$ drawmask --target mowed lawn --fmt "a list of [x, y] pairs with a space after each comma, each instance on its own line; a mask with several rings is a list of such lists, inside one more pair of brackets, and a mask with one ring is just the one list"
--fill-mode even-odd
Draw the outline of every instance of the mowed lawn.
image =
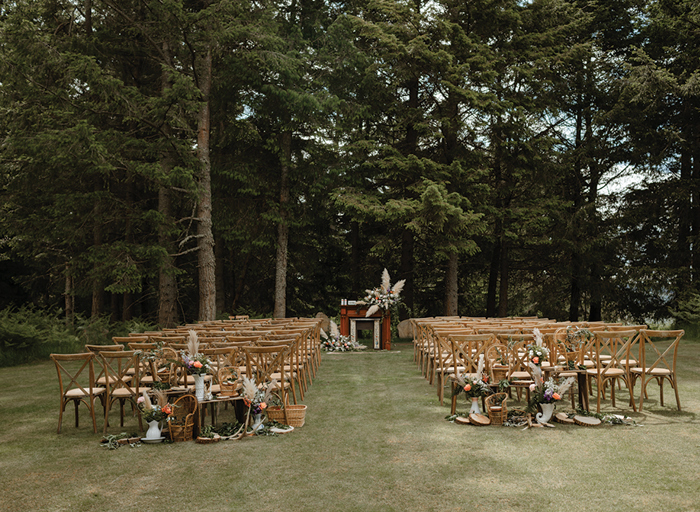
[[[99, 445], [101, 434], [93, 434], [86, 408], [82, 407], [80, 428], [74, 427], [72, 407], [67, 410], [61, 435], [56, 433], [58, 414], [58, 384], [53, 362], [43, 362], [0, 370], [0, 406], [5, 418], [0, 431], [0, 510], [103, 511], [281, 511], [551, 511], [608, 510], [681, 511], [700, 510], [700, 341], [683, 339], [678, 362], [682, 411], [676, 411], [672, 390], [667, 386], [665, 407], [659, 406], [658, 386], [652, 386], [643, 413], [633, 413], [619, 391], [618, 410], [605, 403], [605, 411], [630, 415], [637, 426], [582, 427], [557, 425], [554, 429], [461, 426], [444, 420], [449, 411], [449, 397], [441, 407], [434, 387], [428, 384], [413, 361], [412, 344], [398, 342], [390, 352], [324, 354], [320, 370], [306, 396], [306, 425], [290, 434], [200, 445], [190, 442], [108, 450]], [[137, 431], [136, 419], [128, 415], [124, 430], [118, 426], [118, 409], [113, 410], [110, 433]], [[460, 396], [459, 410], [467, 410], [466, 400]], [[229, 419], [231, 410], [221, 412], [221, 421]]]

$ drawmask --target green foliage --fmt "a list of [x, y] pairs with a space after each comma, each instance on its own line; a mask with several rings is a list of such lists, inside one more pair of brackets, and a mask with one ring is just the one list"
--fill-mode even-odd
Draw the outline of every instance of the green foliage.
[[66, 327], [64, 320], [58, 317], [58, 312], [48, 312], [27, 306], [19, 308], [6, 308], [0, 312], [0, 366], [11, 366], [32, 361], [36, 359], [47, 358], [50, 353], [61, 353], [82, 352], [85, 342], [75, 332], [72, 328]]
[[83, 353], [85, 344], [111, 344], [112, 336], [127, 336], [129, 332], [142, 332], [156, 329], [154, 325], [137, 319], [110, 325], [107, 316], [94, 319], [86, 319], [78, 315], [74, 325], [67, 325], [61, 311], [48, 311], [28, 306], [17, 308], [8, 307], [0, 311], [0, 367], [17, 365], [40, 359], [46, 359], [52, 353]]

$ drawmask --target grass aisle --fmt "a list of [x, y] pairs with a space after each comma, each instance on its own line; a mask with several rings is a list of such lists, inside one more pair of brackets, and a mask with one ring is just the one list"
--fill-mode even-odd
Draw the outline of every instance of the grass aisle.
[[[412, 345], [396, 344], [391, 352], [324, 354], [320, 371], [306, 397], [306, 425], [291, 434], [206, 445], [191, 443], [152, 445], [109, 451], [98, 446], [100, 436], [92, 433], [83, 407], [80, 428], [75, 430], [70, 409], [61, 436], [55, 433], [58, 409], [56, 374], [53, 365], [45, 362], [0, 370], [0, 405], [6, 416], [0, 435], [0, 510], [141, 511], [153, 510], [352, 511], [409, 511], [646, 510], [700, 510], [700, 426], [698, 421], [700, 389], [696, 371], [700, 362], [700, 342], [682, 343], [680, 380], [683, 412], [674, 411], [670, 395], [666, 408], [661, 408], [653, 390], [648, 409], [634, 417], [642, 426], [564, 427], [523, 431], [518, 428], [457, 426], [442, 419], [449, 413], [449, 398], [443, 407], [412, 361]], [[136, 421], [129, 417], [124, 430], [135, 431]], [[461, 396], [459, 410], [467, 408]], [[111, 434], [123, 429], [112, 427]]]

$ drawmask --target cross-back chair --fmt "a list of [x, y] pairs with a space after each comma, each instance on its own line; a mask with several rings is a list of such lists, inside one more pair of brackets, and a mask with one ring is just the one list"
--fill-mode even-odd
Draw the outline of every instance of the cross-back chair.
[[51, 354], [50, 357], [55, 364], [58, 376], [60, 401], [59, 419], [57, 433], [61, 433], [63, 414], [69, 402], [73, 402], [75, 407], [75, 427], [79, 428], [79, 406], [81, 402], [86, 405], [90, 413], [93, 425], [93, 432], [97, 432], [95, 413], [95, 398], [102, 397], [106, 390], [104, 387], [97, 386], [95, 382], [94, 363], [95, 354], [91, 352], [76, 354]]
[[596, 382], [597, 412], [600, 413], [601, 400], [604, 396], [604, 391], [608, 383], [610, 384], [612, 406], [615, 407], [615, 383], [625, 384], [628, 389], [630, 397], [630, 405], [636, 410], [631, 381], [631, 374], [625, 362], [630, 360], [629, 356], [632, 344], [638, 341], [638, 333], [635, 329], [626, 331], [595, 331], [592, 343], [592, 356], [595, 366], [587, 369], [587, 375], [591, 382]]
[[[451, 410], [453, 415], [456, 410], [457, 397], [456, 388], [457, 385], [456, 378], [457, 374], [468, 375], [472, 375], [477, 372], [480, 356], [484, 356], [484, 361], [486, 361], [486, 349], [495, 342], [497, 337], [492, 333], [484, 334], [458, 335], [452, 335], [448, 337], [455, 371], [450, 375], [451, 379]], [[484, 368], [485, 373], [488, 369]]]
[[660, 405], [664, 406], [663, 389], [663, 384], [666, 379], [674, 390], [678, 410], [681, 410], [680, 402], [677, 384], [676, 369], [677, 354], [680, 341], [685, 333], [683, 330], [640, 330], [640, 351], [641, 366], [630, 368], [633, 387], [636, 380], [641, 378], [641, 387], [639, 403], [639, 412], [643, 407], [644, 400], [647, 395], [647, 384], [655, 379], [660, 389]]
[[297, 401], [295, 388], [291, 382], [286, 369], [290, 367], [289, 362], [290, 345], [274, 345], [272, 346], [257, 346], [243, 347], [242, 349], [245, 355], [246, 363], [246, 376], [255, 380], [255, 382], [259, 387], [274, 380], [278, 382], [278, 388], [274, 391], [278, 394], [283, 405], [288, 405], [288, 394], [287, 390], [291, 388], [293, 397], [294, 405]]
[[[105, 413], [104, 434], [109, 424], [109, 413], [113, 403], [118, 400], [120, 407], [120, 426], [124, 426], [124, 406], [127, 401], [131, 402], [132, 410], [138, 416], [139, 429], [143, 433], [143, 426], [140, 411], [137, 406], [138, 397], [149, 388], [140, 386], [142, 367], [140, 359], [141, 351], [104, 351], [99, 353], [99, 359], [103, 368], [106, 379]], [[130, 375], [130, 370], [133, 370], [133, 375]]]

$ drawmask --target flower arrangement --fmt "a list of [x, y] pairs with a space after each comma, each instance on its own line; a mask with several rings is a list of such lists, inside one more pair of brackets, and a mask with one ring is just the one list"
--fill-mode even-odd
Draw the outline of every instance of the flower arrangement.
[[593, 333], [588, 329], [571, 326], [567, 326], [566, 328], [565, 347], [568, 352], [576, 352], [593, 337]]
[[367, 347], [360, 343], [351, 341], [350, 336], [344, 336], [339, 333], [336, 322], [330, 321], [330, 335], [326, 334], [325, 331], [321, 330], [321, 335], [322, 339], [321, 344], [322, 349], [328, 352], [343, 352], [363, 350]]
[[557, 383], [551, 377], [546, 381], [530, 384], [531, 397], [529, 405], [534, 408], [539, 404], [553, 403], [561, 399], [564, 394], [569, 390], [575, 380], [575, 377], [570, 377]]
[[137, 405], [143, 417], [147, 422], [156, 421], [161, 421], [169, 418], [173, 411], [171, 406], [168, 402], [166, 394], [161, 390], [155, 390], [154, 394], [156, 397], [156, 404], [153, 404], [148, 394], [147, 390], [144, 390], [142, 395], [137, 400]]
[[479, 360], [476, 374], [471, 374], [463, 375], [459, 373], [455, 374], [455, 380], [458, 385], [456, 392], [458, 394], [462, 392], [469, 398], [479, 397], [484, 396], [490, 393], [491, 389], [488, 384], [488, 377], [484, 373], [484, 357], [483, 354], [479, 356]]
[[255, 414], [262, 414], [268, 406], [273, 398], [272, 395], [277, 386], [277, 381], [274, 379], [262, 389], [257, 386], [254, 379], [246, 377], [244, 377], [242, 386], [243, 398], [244, 403], [249, 409], [249, 413]]
[[385, 312], [400, 302], [400, 294], [405, 284], [405, 280], [398, 281], [392, 288], [390, 281], [390, 277], [387, 269], [385, 268], [382, 275], [382, 282], [380, 287], [370, 290], [366, 290], [366, 296], [361, 300], [356, 302], [359, 305], [370, 305], [365, 317], [369, 317], [381, 310]]
[[182, 352], [182, 357], [183, 365], [188, 374], [193, 375], [205, 375], [211, 370], [210, 361], [203, 355], [199, 353], [199, 342], [197, 333], [193, 330], [189, 331], [188, 345], [187, 350]]
[[533, 332], [535, 340], [535, 343], [527, 346], [528, 356], [529, 362], [539, 367], [540, 367], [543, 362], [548, 360], [549, 356], [549, 349], [545, 347], [543, 337], [539, 329], [535, 328]]

